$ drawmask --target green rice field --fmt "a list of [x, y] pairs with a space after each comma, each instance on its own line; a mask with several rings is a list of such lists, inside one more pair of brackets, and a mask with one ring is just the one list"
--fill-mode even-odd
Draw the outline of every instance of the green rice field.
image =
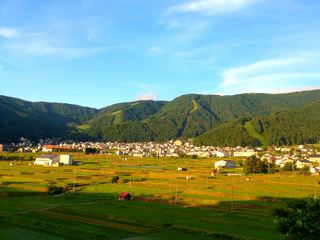
[[[290, 172], [283, 172], [267, 175], [242, 176], [240, 167], [229, 172], [237, 175], [227, 176], [227, 171], [212, 177], [210, 174], [217, 159], [179, 159], [137, 158], [106, 155], [94, 155], [74, 154], [75, 160], [83, 163], [83, 165], [56, 167], [33, 166], [32, 161], [0, 161], [0, 239], [128, 239], [132, 240], [145, 239], [256, 239], [283, 239], [273, 222], [272, 210], [276, 207], [281, 206], [286, 199], [310, 197], [320, 194], [319, 177], [301, 175]], [[47, 194], [47, 186], [53, 184], [59, 186], [73, 186], [67, 194], [51, 196]], [[118, 201], [119, 192], [129, 192], [132, 196], [132, 201]], [[111, 184], [112, 176], [120, 176], [118, 183]], [[177, 167], [186, 167], [189, 171], [178, 171]], [[187, 180], [187, 176], [192, 178]]]

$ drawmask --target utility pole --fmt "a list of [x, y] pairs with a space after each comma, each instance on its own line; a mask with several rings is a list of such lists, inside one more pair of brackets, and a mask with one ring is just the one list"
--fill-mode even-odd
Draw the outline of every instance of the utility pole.
[[207, 190], [209, 187], [209, 180], [208, 169], [206, 169], [207, 178], [206, 180], [207, 186]]
[[294, 177], [296, 175], [295, 170], [295, 162], [292, 162], [292, 170], [294, 174]]
[[175, 199], [175, 206], [177, 202], [178, 189], [178, 185], [176, 180], [176, 186]]
[[231, 211], [234, 211], [234, 177], [232, 177], [231, 193], [231, 199], [232, 197], [231, 202]]
[[234, 195], [233, 197], [234, 193], [234, 190], [233, 183], [231, 189], [232, 187], [231, 191], [232, 189], [232, 196], [231, 207], [231, 211], [235, 210], [234, 209]]

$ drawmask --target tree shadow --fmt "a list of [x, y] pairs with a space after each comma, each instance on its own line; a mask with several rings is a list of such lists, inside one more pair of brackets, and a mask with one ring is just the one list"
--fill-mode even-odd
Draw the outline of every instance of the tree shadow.
[[[161, 199], [152, 194], [145, 194], [133, 195], [132, 201], [118, 201], [119, 193], [82, 192], [80, 185], [78, 191], [71, 191], [66, 195], [50, 196], [43, 192], [29, 191], [22, 191], [14, 188], [0, 189], [0, 205], [10, 209], [0, 209], [0, 221], [12, 224], [18, 228], [27, 228], [31, 231], [41, 232], [50, 236], [63, 236], [63, 238], [70, 239], [70, 234], [77, 229], [78, 233], [91, 239], [106, 239], [102, 236], [114, 235], [113, 239], [119, 239], [129, 237], [146, 236], [138, 239], [150, 239], [154, 235], [160, 237], [154, 239], [164, 239], [165, 234], [171, 233], [178, 236], [189, 236], [190, 239], [283, 239], [273, 222], [272, 212], [275, 207], [279, 207], [289, 199], [283, 198], [274, 198], [266, 196], [258, 197], [254, 200], [238, 201], [222, 201], [212, 204], [194, 206], [177, 201], [175, 205], [173, 199]], [[13, 211], [14, 215], [10, 215], [11, 209], [19, 208], [22, 212]], [[52, 230], [42, 229], [46, 225], [51, 226]]]

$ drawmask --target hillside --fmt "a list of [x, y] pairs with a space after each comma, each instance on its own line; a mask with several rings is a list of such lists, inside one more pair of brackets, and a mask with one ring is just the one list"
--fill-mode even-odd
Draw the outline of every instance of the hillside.
[[37, 140], [41, 138], [61, 138], [63, 139], [68, 137], [70, 127], [90, 119], [99, 111], [95, 109], [68, 104], [37, 102], [30, 102], [10, 97], [0, 96], [0, 142], [9, 143], [16, 140], [20, 137], [27, 137], [30, 139]]
[[149, 118], [146, 122], [150, 128], [157, 136], [161, 140], [173, 138], [182, 138], [186, 139], [192, 137], [198, 136], [207, 131], [223, 123], [233, 121], [247, 117], [265, 116], [275, 111], [279, 111], [290, 108], [304, 106], [320, 99], [320, 91], [309, 91], [307, 92], [299, 92], [287, 94], [243, 94], [231, 96], [203, 95], [184, 95], [175, 99], [167, 104], [157, 113]]
[[274, 144], [279, 145], [288, 145], [308, 143], [316, 143], [320, 141], [320, 101], [307, 106], [274, 113], [269, 116], [259, 117], [255, 118], [251, 120], [252, 124], [257, 132], [265, 139], [268, 145]]
[[[318, 141], [317, 128], [317, 105], [320, 100], [320, 90], [282, 94], [242, 94], [230, 96], [208, 95], [190, 94], [181, 96], [169, 102], [161, 101], [138, 101], [115, 104], [99, 110], [74, 105], [66, 104], [38, 102], [34, 103], [4, 96], [0, 96], [0, 142], [11, 142], [22, 136], [35, 140], [48, 137], [52, 138], [59, 137], [63, 139], [129, 142], [134, 141], [164, 141], [177, 138], [186, 139], [193, 138], [197, 144], [231, 145], [264, 145], [312, 142]], [[299, 123], [304, 123], [300, 127]]]
[[267, 116], [260, 116], [242, 121], [230, 122], [223, 124], [205, 133], [194, 140], [197, 145], [215, 145], [224, 146], [229, 145], [233, 146], [242, 145], [260, 146], [277, 145], [285, 145], [312, 144], [320, 141], [320, 100], [319, 102], [313, 103], [307, 106], [275, 112]]
[[102, 123], [105, 124], [121, 124], [125, 122], [132, 121], [139, 121], [144, 120], [149, 117], [158, 112], [167, 102], [163, 101], [155, 101], [149, 100], [147, 101], [139, 101], [123, 103], [112, 105], [108, 107], [104, 108], [99, 111], [98, 115], [89, 121], [90, 124], [94, 125]]
[[96, 139], [107, 141], [119, 141], [123, 142], [140, 141], [145, 141], [154, 140], [156, 136], [143, 121], [157, 112], [167, 103], [163, 101], [135, 101], [137, 102], [132, 102], [116, 104], [102, 109], [99, 111], [98, 115], [83, 125], [79, 127], [80, 132]]

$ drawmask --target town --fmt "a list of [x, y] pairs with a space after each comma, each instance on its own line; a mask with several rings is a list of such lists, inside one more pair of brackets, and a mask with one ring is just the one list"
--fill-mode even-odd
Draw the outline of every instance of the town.
[[[312, 145], [304, 146], [305, 145], [278, 147], [274, 146], [265, 148], [261, 147], [256, 148], [244, 147], [226, 147], [204, 146], [196, 146], [189, 142], [184, 142], [180, 140], [173, 140], [162, 143], [154, 142], [145, 142], [127, 143], [109, 142], [105, 143], [101, 142], [75, 142], [71, 141], [54, 144], [51, 139], [40, 140], [38, 144], [33, 144], [28, 139], [21, 137], [19, 143], [13, 143], [9, 145], [0, 144], [0, 153], [6, 151], [10, 152], [25, 153], [29, 152], [36, 153], [44, 153], [43, 157], [33, 162], [38, 165], [48, 165], [57, 166], [65, 164], [72, 165], [72, 156], [62, 154], [64, 153], [83, 152], [90, 154], [104, 154], [122, 156], [124, 160], [129, 156], [140, 158], [147, 158], [151, 157], [158, 158], [178, 158], [185, 157], [194, 159], [209, 158], [221, 158], [221, 161], [216, 161], [215, 166], [217, 168], [221, 167], [232, 168], [236, 167], [236, 163], [231, 159], [245, 159], [254, 156], [267, 163], [272, 164], [279, 168], [290, 167], [296, 169], [308, 169], [311, 174], [320, 174], [320, 149]], [[61, 153], [60, 158], [56, 153]]]

